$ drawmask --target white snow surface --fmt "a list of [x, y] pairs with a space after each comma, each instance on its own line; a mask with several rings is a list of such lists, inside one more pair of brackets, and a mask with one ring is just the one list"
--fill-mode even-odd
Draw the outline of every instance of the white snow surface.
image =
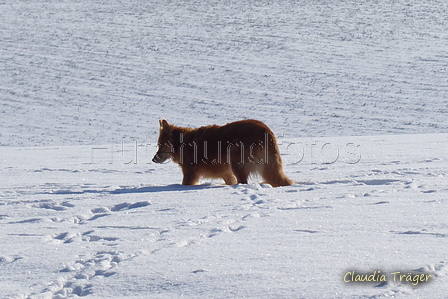
[[[0, 298], [444, 298], [448, 298], [448, 198], [448, 73], [448, 5], [446, 1], [117, 1], [0, 1]], [[293, 186], [274, 188], [253, 177], [248, 185], [225, 186], [221, 181], [203, 180], [199, 186], [181, 186], [182, 172], [174, 163], [155, 164], [150, 161], [156, 150], [159, 118], [180, 126], [199, 126], [252, 118], [265, 122], [278, 137], [286, 174], [295, 182]], [[384, 273], [387, 282], [343, 282], [351, 270], [361, 274]], [[393, 278], [395, 272], [432, 275], [429, 282], [416, 284]]]

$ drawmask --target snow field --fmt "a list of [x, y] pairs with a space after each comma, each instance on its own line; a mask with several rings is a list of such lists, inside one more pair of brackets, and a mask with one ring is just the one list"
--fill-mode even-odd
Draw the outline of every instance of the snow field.
[[[1, 190], [1, 224], [5, 229], [1, 237], [2, 250], [1, 265], [5, 298], [66, 298], [75, 296], [96, 298], [115, 297], [137, 298], [210, 297], [219, 298], [242, 297], [280, 298], [303, 297], [357, 298], [367, 296], [408, 298], [430, 294], [445, 295], [446, 261], [444, 251], [447, 232], [444, 218], [447, 168], [444, 153], [448, 140], [447, 134], [423, 135], [329, 138], [314, 141], [318, 144], [345, 144], [349, 141], [359, 144], [361, 159], [355, 164], [338, 161], [331, 164], [304, 159], [300, 164], [286, 164], [285, 171], [297, 184], [289, 187], [273, 188], [254, 181], [247, 185], [227, 186], [218, 181], [205, 182], [198, 186], [180, 186], [181, 170], [173, 164], [126, 164], [117, 160], [111, 164], [108, 160], [91, 163], [91, 146], [16, 148], [2, 148], [4, 172], [10, 180]], [[344, 274], [350, 271], [415, 272], [433, 274], [435, 280], [414, 288], [411, 284], [389, 281], [384, 285], [343, 283]], [[307, 144], [309, 139], [283, 140], [287, 143]], [[130, 146], [124, 155], [133, 156], [133, 150]], [[119, 156], [121, 150], [118, 146], [115, 153]]]
[[[447, 133], [447, 1], [221, 1], [16, 1], [4, 0], [0, 2], [0, 272], [0, 298], [334, 298], [447, 298], [447, 228], [446, 221]], [[160, 117], [176, 125], [197, 127], [249, 118], [261, 119], [277, 134], [287, 175], [298, 184], [275, 189], [254, 179], [247, 185], [224, 186], [221, 181], [204, 181], [200, 186], [181, 186], [181, 172], [175, 164], [152, 164]], [[343, 276], [352, 271], [369, 274], [378, 271], [388, 275], [387, 283], [346, 283]], [[434, 280], [417, 286], [390, 278], [396, 272], [434, 275]]]

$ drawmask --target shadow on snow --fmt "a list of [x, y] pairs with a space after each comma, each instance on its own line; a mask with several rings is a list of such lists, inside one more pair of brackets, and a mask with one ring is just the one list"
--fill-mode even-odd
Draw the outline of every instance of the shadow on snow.
[[223, 186], [208, 184], [194, 185], [190, 186], [178, 184], [172, 184], [174, 185], [158, 186], [148, 186], [136, 188], [135, 187], [129, 188], [120, 188], [109, 192], [112, 194], [135, 193], [146, 193], [159, 192], [188, 191], [194, 191], [208, 189], [224, 188], [228, 186]]

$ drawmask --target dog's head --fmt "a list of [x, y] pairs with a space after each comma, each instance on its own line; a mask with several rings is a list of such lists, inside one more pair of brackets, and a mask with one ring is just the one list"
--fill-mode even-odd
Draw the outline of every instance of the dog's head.
[[164, 119], [159, 121], [160, 125], [160, 132], [158, 142], [158, 150], [154, 157], [153, 157], [152, 161], [156, 163], [163, 163], [172, 158], [174, 153], [173, 141], [174, 143], [172, 128], [170, 124]]

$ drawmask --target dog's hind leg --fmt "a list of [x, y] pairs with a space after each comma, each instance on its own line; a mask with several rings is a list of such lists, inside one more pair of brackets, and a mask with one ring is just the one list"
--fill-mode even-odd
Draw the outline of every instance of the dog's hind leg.
[[248, 184], [248, 178], [250, 173], [247, 168], [244, 162], [244, 146], [239, 144], [230, 144], [227, 150], [228, 152], [228, 163], [230, 163], [230, 168], [236, 178], [237, 183], [244, 184]]

